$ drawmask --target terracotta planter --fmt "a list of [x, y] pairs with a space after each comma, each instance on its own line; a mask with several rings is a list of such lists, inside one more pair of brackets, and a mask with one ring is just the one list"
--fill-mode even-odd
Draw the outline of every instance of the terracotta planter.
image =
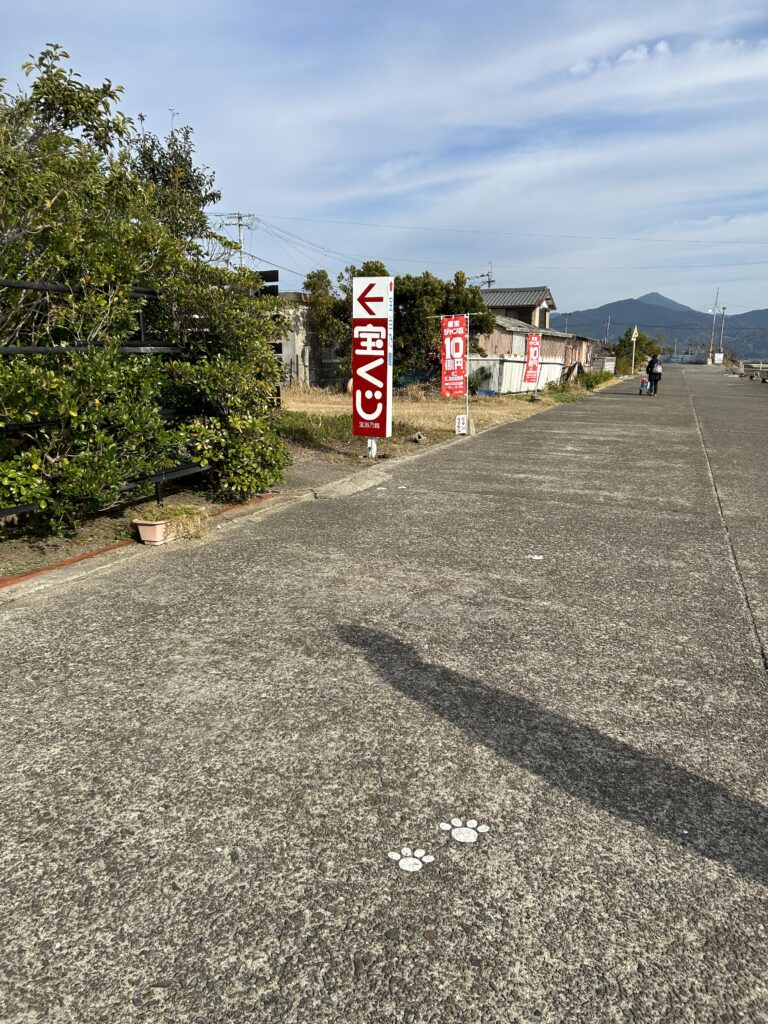
[[141, 542], [147, 545], [159, 545], [165, 543], [169, 539], [167, 527], [168, 525], [167, 520], [155, 521], [133, 520], [133, 524], [138, 528]]

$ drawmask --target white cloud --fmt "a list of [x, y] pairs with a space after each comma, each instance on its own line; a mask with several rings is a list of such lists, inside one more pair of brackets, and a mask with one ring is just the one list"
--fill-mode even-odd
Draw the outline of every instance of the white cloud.
[[[482, 18], [468, 18], [459, 0], [393, 0], [385, 9], [330, 0], [326, 4], [252, 5], [220, 0], [214, 19], [203, 0], [116, 1], [73, 0], [64, 8], [47, 0], [29, 0], [0, 44], [1, 74], [12, 73], [26, 54], [53, 38], [64, 42], [86, 79], [107, 75], [126, 84], [126, 108], [148, 113], [153, 130], [166, 130], [171, 106], [195, 127], [200, 157], [216, 170], [225, 209], [436, 227], [458, 225], [478, 235], [450, 235], [322, 225], [292, 225], [330, 249], [410, 258], [396, 269], [421, 269], [425, 257], [437, 267], [497, 262], [521, 266], [521, 278], [549, 279], [561, 307], [575, 308], [665, 285], [622, 267], [691, 264], [691, 254], [702, 251], [708, 262], [734, 260], [734, 252], [717, 241], [727, 237], [765, 238], [765, 217], [759, 203], [768, 151], [762, 117], [768, 95], [768, 48], [757, 36], [765, 8], [762, 2], [719, 0], [644, 0], [641, 11], [606, 0], [547, 0], [542, 6], [491, 1]], [[710, 272], [670, 270], [675, 298], [689, 303], [710, 285]], [[702, 238], [706, 246], [546, 238], [554, 235]], [[762, 305], [747, 267], [741, 274], [744, 304]], [[267, 237], [259, 237], [263, 254], [283, 263], [288, 257]], [[532, 269], [538, 267], [611, 267], [600, 271]], [[494, 235], [493, 231], [519, 231], [519, 237]], [[756, 260], [768, 247], [746, 250]], [[516, 283], [512, 268], [501, 283]], [[457, 16], [464, 30], [457, 46]]]
[[648, 57], [648, 49], [646, 45], [642, 44], [625, 50], [619, 57], [617, 64], [628, 63], [638, 63], [646, 61]]

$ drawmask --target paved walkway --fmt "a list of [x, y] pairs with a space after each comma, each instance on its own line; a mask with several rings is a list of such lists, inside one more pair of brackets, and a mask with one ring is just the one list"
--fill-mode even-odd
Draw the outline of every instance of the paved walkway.
[[[2, 1021], [203, 1024], [449, 1023], [768, 1022], [768, 696], [764, 663], [768, 637], [764, 512], [768, 488], [768, 388], [694, 367], [667, 369], [658, 399], [641, 398], [629, 384], [382, 471], [377, 486], [238, 523], [206, 541], [161, 549], [69, 586], [0, 604], [4, 726], [1, 871], [5, 885]], [[474, 843], [460, 843], [439, 825], [455, 818], [490, 826]], [[421, 847], [434, 861], [410, 873], [387, 855]]]

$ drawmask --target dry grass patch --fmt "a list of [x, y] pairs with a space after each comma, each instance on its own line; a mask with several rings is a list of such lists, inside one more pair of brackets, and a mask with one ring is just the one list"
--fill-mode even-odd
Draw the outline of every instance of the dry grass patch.
[[[436, 432], [442, 435], [441, 439], [454, 434], [456, 416], [465, 412], [465, 399], [445, 399], [417, 387], [410, 387], [394, 393], [393, 420], [410, 426], [428, 436]], [[470, 398], [470, 417], [478, 431], [500, 423], [524, 419], [556, 404], [562, 400], [543, 392], [540, 402], [530, 402], [527, 395], [508, 395]], [[318, 388], [295, 387], [283, 389], [283, 408], [290, 412], [304, 413], [313, 418], [349, 415], [351, 411], [351, 398], [345, 393], [331, 393]]]
[[[284, 389], [279, 431], [288, 444], [294, 460], [305, 462], [308, 458], [337, 462], [341, 458], [356, 467], [366, 463], [367, 439], [352, 436], [351, 397], [347, 394], [303, 386]], [[417, 448], [412, 439], [415, 434], [422, 434], [427, 445], [455, 440], [455, 417], [465, 412], [465, 399], [444, 399], [431, 390], [413, 386], [395, 392], [393, 410], [393, 437], [378, 442], [378, 459], [387, 459], [414, 452]], [[528, 395], [508, 395], [470, 398], [470, 417], [476, 432], [502, 423], [525, 419], [564, 401], [576, 401], [587, 393], [570, 391], [563, 393], [542, 393], [537, 402], [531, 402]]]

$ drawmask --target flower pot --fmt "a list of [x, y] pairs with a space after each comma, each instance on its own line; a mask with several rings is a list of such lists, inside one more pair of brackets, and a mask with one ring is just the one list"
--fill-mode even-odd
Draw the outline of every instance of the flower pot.
[[133, 520], [133, 524], [138, 528], [141, 542], [147, 545], [159, 545], [165, 543], [169, 538], [167, 528], [168, 524], [166, 520], [155, 521]]

